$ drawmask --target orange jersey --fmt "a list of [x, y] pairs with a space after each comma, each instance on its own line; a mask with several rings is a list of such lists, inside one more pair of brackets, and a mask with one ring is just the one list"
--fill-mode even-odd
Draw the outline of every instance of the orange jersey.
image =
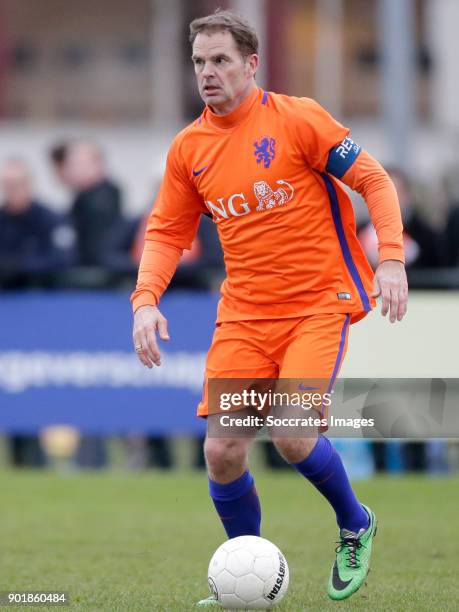
[[289, 318], [321, 313], [350, 313], [353, 321], [358, 320], [375, 305], [371, 295], [373, 274], [357, 238], [352, 203], [337, 176], [368, 197], [372, 202], [375, 224], [380, 242], [380, 259], [403, 259], [402, 228], [398, 203], [392, 184], [380, 166], [348, 138], [349, 130], [336, 121], [312, 99], [291, 97], [255, 89], [231, 114], [217, 116], [207, 106], [200, 118], [177, 135], [169, 152], [164, 179], [147, 226], [145, 248], [133, 303], [134, 309], [145, 304], [156, 304], [171, 277], [183, 249], [189, 249], [195, 235], [201, 214], [210, 214], [216, 224], [224, 254], [227, 277], [222, 285], [217, 321]]

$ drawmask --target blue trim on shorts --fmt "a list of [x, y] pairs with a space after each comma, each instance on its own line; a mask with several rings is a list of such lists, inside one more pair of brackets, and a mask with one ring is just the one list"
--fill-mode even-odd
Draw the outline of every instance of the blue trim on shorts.
[[351, 315], [346, 313], [346, 318], [344, 322], [342, 327], [339, 347], [332, 375], [329, 384], [327, 388], [327, 393], [330, 393], [336, 379], [337, 375], [343, 355], [347, 332], [350, 322]]

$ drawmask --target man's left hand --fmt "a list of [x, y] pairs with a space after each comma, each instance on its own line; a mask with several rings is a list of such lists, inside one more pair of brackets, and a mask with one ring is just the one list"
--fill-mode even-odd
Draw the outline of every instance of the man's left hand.
[[387, 260], [379, 264], [375, 272], [374, 281], [374, 289], [371, 297], [377, 297], [381, 296], [382, 300], [381, 313], [384, 317], [390, 310], [390, 322], [401, 321], [407, 311], [408, 291], [408, 284], [404, 264], [396, 260]]

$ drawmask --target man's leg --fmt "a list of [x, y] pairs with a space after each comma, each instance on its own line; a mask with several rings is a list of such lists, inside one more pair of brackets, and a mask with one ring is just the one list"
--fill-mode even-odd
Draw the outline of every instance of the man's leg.
[[[208, 472], [209, 484], [209, 493], [228, 537], [233, 538], [244, 535], [260, 536], [261, 510], [259, 500], [252, 476], [248, 468], [248, 453], [255, 434], [239, 437], [226, 438], [212, 435], [212, 420], [219, 419], [221, 415], [209, 415], [208, 420], [207, 435], [204, 446], [204, 453]], [[199, 601], [197, 605], [201, 607], [220, 606], [214, 594]]]
[[[259, 535], [261, 518], [260, 503], [247, 462], [248, 452], [256, 431], [246, 432], [245, 436], [236, 435], [229, 437], [227, 429], [225, 435], [216, 435], [215, 431], [222, 433], [222, 429], [218, 424], [213, 427], [215, 421], [225, 414], [218, 407], [218, 398], [209, 397], [209, 379], [270, 379], [278, 377], [278, 365], [266, 355], [265, 349], [269, 333], [269, 323], [263, 321], [247, 322], [222, 322], [216, 328], [211, 347], [207, 356], [205, 381], [202, 399], [198, 407], [198, 415], [207, 417], [207, 434], [204, 449], [209, 478], [209, 492], [224, 527], [229, 538], [245, 535]], [[198, 602], [198, 606], [220, 606], [213, 595]], [[236, 416], [243, 416], [239, 410]]]
[[[361, 587], [368, 572], [373, 538], [376, 532], [376, 520], [372, 511], [359, 502], [353, 491], [340, 457], [327, 438], [314, 431], [304, 438], [277, 436], [275, 442], [280, 452], [293, 467], [313, 484], [334, 509], [340, 530], [340, 542], [328, 585], [328, 594], [333, 599], [345, 599]], [[292, 340], [288, 342], [283, 357], [279, 377], [283, 379], [317, 380], [322, 393], [330, 393], [346, 352], [350, 315], [323, 314], [306, 317], [288, 332]]]
[[315, 487], [328, 501], [335, 511], [338, 526], [349, 531], [358, 533], [362, 528], [367, 529], [369, 522], [369, 517], [354, 493], [339, 455], [325, 436], [319, 436], [311, 434], [311, 437], [303, 438], [297, 438], [279, 437], [274, 440], [276, 446], [283, 457], [301, 474], [311, 482]]
[[[260, 525], [260, 506], [254, 483], [247, 464], [248, 451], [256, 434], [256, 428], [230, 429], [221, 426], [220, 417], [230, 414], [220, 408], [221, 392], [241, 391], [237, 383], [232, 390], [232, 381], [278, 378], [278, 366], [266, 353], [265, 349], [269, 338], [270, 323], [265, 321], [242, 322], [227, 322], [217, 325], [209, 352], [207, 356], [205, 380], [202, 399], [198, 407], [198, 416], [207, 416], [207, 434], [204, 449], [209, 478], [209, 492], [229, 538], [241, 535], [259, 535]], [[237, 410], [234, 414], [241, 418], [249, 415], [248, 410]]]
[[[212, 437], [208, 434], [205, 441], [204, 452], [208, 469], [209, 485], [209, 492], [221, 521], [229, 538], [245, 535], [260, 535], [261, 509], [253, 477], [249, 471], [247, 462], [249, 449], [253, 440], [253, 436], [228, 438]], [[217, 415], [209, 416], [209, 420], [219, 418]]]
[[[287, 345], [283, 355], [279, 378], [286, 379], [300, 379], [304, 381], [302, 387], [312, 385], [319, 388], [321, 393], [330, 392], [340, 368], [346, 352], [350, 318], [347, 314], [323, 314], [303, 318], [289, 334], [292, 339]], [[353, 531], [368, 527], [368, 516], [353, 492], [340, 457], [326, 437], [318, 436], [316, 428], [310, 428], [303, 437], [288, 437], [288, 431], [276, 438], [275, 443], [280, 453], [288, 461], [324, 495], [335, 511], [339, 527]], [[313, 411], [314, 416], [320, 415]], [[299, 386], [294, 382], [293, 387]]]
[[360, 588], [365, 580], [369, 570], [373, 539], [376, 533], [376, 519], [372, 511], [358, 501], [352, 489], [340, 458], [326, 437], [319, 436], [315, 438], [275, 438], [275, 443], [280, 452], [302, 475], [306, 477], [329, 502], [335, 511], [340, 531], [340, 543], [336, 551], [336, 558], [331, 571], [328, 586], [328, 594], [331, 599], [338, 600], [346, 599]]

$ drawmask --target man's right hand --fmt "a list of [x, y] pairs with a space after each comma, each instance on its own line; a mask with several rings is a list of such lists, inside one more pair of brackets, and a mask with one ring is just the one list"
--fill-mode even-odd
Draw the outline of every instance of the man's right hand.
[[167, 325], [167, 321], [156, 306], [146, 305], [137, 309], [134, 315], [133, 335], [134, 347], [139, 358], [142, 363], [149, 368], [153, 368], [153, 364], [161, 366], [161, 357], [157, 342], [156, 332], [158, 332], [160, 339], [166, 341], [170, 339], [168, 334]]

